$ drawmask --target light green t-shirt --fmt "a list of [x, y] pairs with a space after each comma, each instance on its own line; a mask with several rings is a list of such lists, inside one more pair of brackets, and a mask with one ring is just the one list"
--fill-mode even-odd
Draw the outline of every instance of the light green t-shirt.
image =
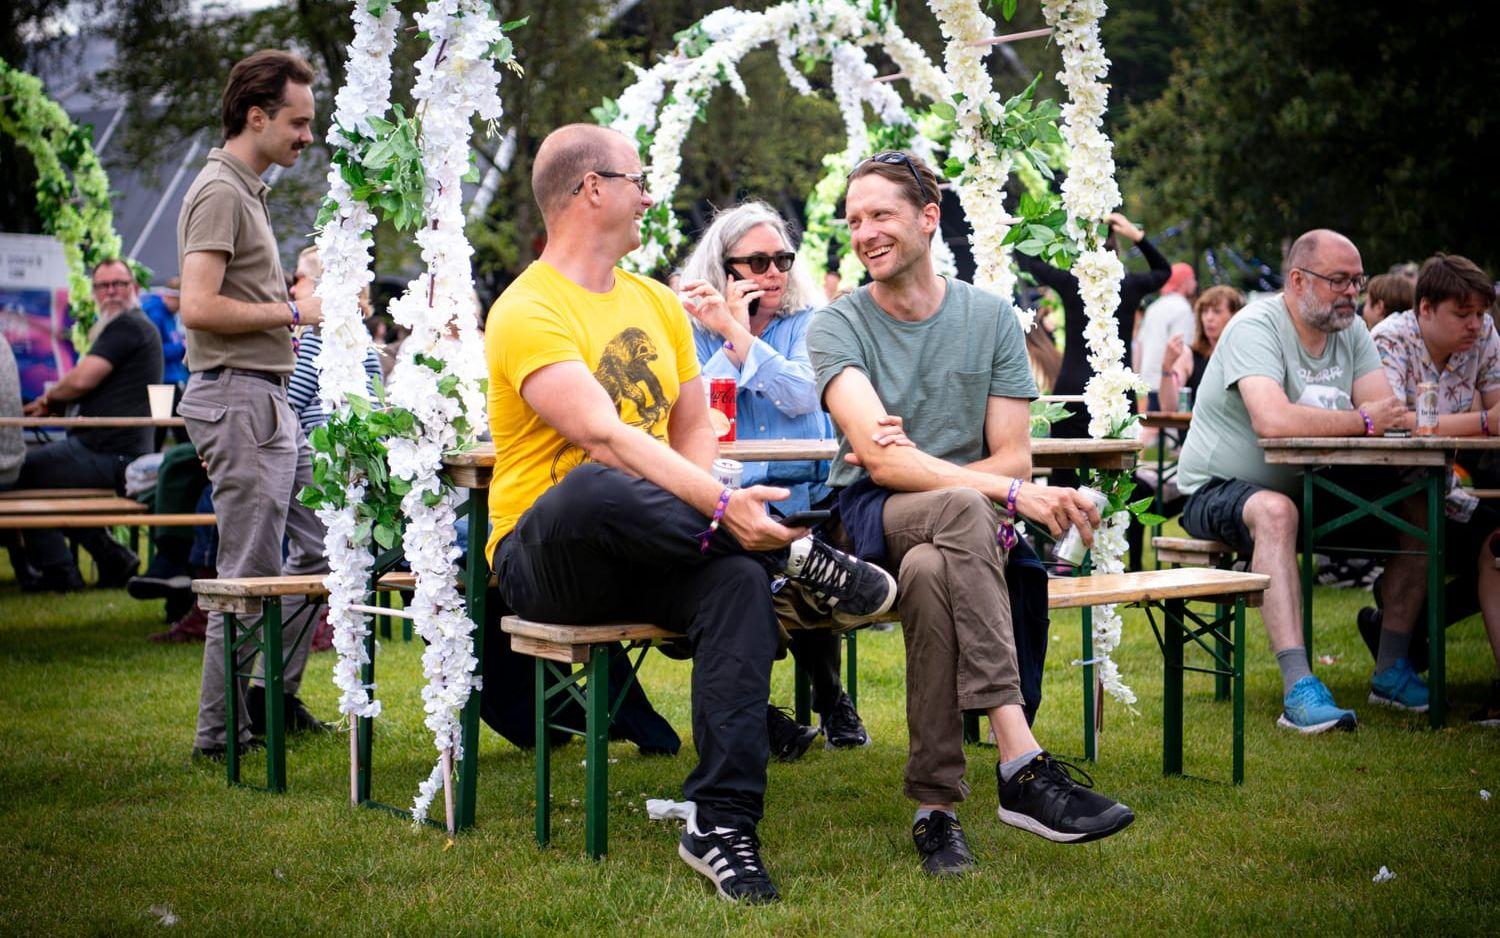
[[1245, 376], [1266, 376], [1280, 383], [1291, 403], [1333, 410], [1353, 410], [1352, 392], [1354, 380], [1383, 366], [1364, 322], [1357, 317], [1349, 328], [1330, 335], [1322, 355], [1313, 358], [1302, 345], [1281, 294], [1251, 304], [1230, 319], [1206, 368], [1194, 406], [1192, 423], [1177, 466], [1179, 490], [1191, 494], [1213, 479], [1240, 479], [1288, 494], [1296, 493], [1298, 474], [1293, 467], [1267, 464], [1237, 384]]
[[[888, 315], [871, 299], [867, 285], [815, 313], [806, 338], [820, 400], [829, 382], [846, 368], [855, 367], [868, 377], [888, 412], [902, 417], [907, 435], [925, 453], [963, 466], [989, 456], [983, 433], [988, 398], [992, 396], [1031, 399], [1038, 396], [1021, 329], [1009, 301], [949, 277], [945, 296], [936, 314], [920, 322], [905, 322]], [[840, 428], [838, 457], [834, 460], [828, 484], [839, 488], [857, 482], [866, 472], [843, 461], [851, 446]]]

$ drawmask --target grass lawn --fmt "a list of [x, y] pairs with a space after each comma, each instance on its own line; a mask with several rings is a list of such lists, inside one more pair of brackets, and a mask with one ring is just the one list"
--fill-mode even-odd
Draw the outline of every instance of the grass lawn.
[[[186, 931], [228, 933], [453, 933], [896, 934], [1224, 932], [1495, 933], [1500, 907], [1500, 799], [1482, 801], [1481, 788], [1500, 793], [1500, 732], [1465, 725], [1495, 670], [1477, 618], [1450, 630], [1451, 728], [1433, 734], [1424, 720], [1364, 704], [1371, 662], [1352, 624], [1366, 593], [1319, 589], [1317, 651], [1337, 660], [1317, 668], [1340, 701], [1359, 708], [1359, 732], [1304, 739], [1276, 729], [1281, 684], [1256, 612], [1250, 615], [1246, 785], [1228, 786], [1230, 706], [1212, 702], [1210, 677], [1189, 674], [1187, 768], [1201, 777], [1160, 777], [1161, 660], [1143, 614], [1131, 610], [1118, 659], [1140, 698], [1137, 714], [1110, 702], [1096, 775], [1100, 788], [1135, 808], [1137, 823], [1114, 839], [1083, 846], [1054, 845], [998, 823], [991, 750], [971, 749], [973, 796], [960, 810], [981, 869], [964, 881], [931, 881], [920, 874], [909, 834], [912, 806], [899, 791], [905, 747], [900, 634], [861, 635], [860, 708], [876, 741], [856, 753], [814, 750], [798, 764], [772, 764], [763, 837], [766, 859], [785, 900], [778, 906], [743, 910], [723, 903], [675, 855], [676, 826], [646, 819], [645, 797], [677, 797], [693, 756], [643, 759], [629, 743], [611, 746], [611, 854], [600, 864], [583, 859], [581, 745], [564, 748], [556, 762], [554, 846], [539, 851], [531, 834], [532, 762], [486, 728], [482, 739], [478, 829], [456, 838], [347, 804], [347, 737], [294, 740], [286, 796], [225, 788], [222, 769], [188, 764], [202, 646], [158, 646], [143, 639], [159, 625], [160, 603], [134, 603], [122, 591], [26, 597], [0, 572], [0, 853], [8, 870], [0, 887], [0, 935], [153, 931], [167, 910]], [[434, 752], [420, 720], [419, 644], [383, 642], [375, 797], [407, 805]], [[1037, 736], [1059, 754], [1081, 752], [1077, 612], [1057, 615]], [[650, 655], [644, 680], [658, 707], [685, 733], [688, 721], [688, 664]], [[332, 653], [314, 655], [302, 693], [315, 713], [333, 715]], [[791, 668], [776, 668], [776, 699], [790, 703]], [[1382, 864], [1398, 874], [1392, 882], [1371, 883]]]

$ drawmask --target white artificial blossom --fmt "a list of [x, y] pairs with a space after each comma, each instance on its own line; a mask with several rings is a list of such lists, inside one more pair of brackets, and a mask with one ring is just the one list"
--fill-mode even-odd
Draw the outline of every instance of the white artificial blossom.
[[[337, 211], [319, 231], [316, 241], [324, 273], [315, 290], [323, 305], [322, 344], [316, 363], [319, 373], [319, 393], [325, 414], [347, 408], [350, 397], [365, 397], [367, 390], [364, 362], [369, 341], [360, 304], [360, 292], [373, 278], [370, 234], [377, 220], [370, 206], [354, 198], [336, 163], [328, 172], [329, 195]], [[322, 507], [316, 512], [326, 527], [324, 546], [330, 571], [324, 581], [329, 591], [328, 614], [337, 656], [332, 675], [340, 692], [339, 711], [353, 718], [374, 718], [382, 709], [372, 687], [363, 684], [361, 670], [370, 661], [365, 647], [370, 628], [367, 615], [350, 609], [364, 598], [372, 566], [370, 531], [358, 529], [355, 512], [368, 491], [366, 479], [349, 479], [344, 484], [344, 508]], [[392, 60], [400, 14], [393, 4], [375, 18], [361, 1], [353, 6], [354, 36], [348, 51], [345, 85], [337, 92], [330, 141], [334, 147], [350, 151], [354, 142], [346, 131], [369, 136], [371, 119], [384, 117], [390, 107]]]
[[[1069, 172], [1061, 191], [1069, 222], [1069, 233], [1080, 242], [1081, 251], [1073, 267], [1084, 305], [1086, 324], [1084, 333], [1092, 375], [1083, 394], [1090, 417], [1089, 434], [1096, 438], [1138, 432], [1130, 420], [1132, 394], [1142, 383], [1124, 362], [1125, 351], [1115, 321], [1124, 269], [1116, 254], [1102, 246], [1099, 234], [1107, 215], [1121, 203], [1110, 140], [1102, 128], [1108, 96], [1107, 76], [1109, 63], [1099, 38], [1099, 22], [1106, 12], [1105, 0], [1042, 0], [1043, 14], [1062, 56], [1063, 68], [1057, 77], [1068, 93], [1062, 108], [1062, 135], [1069, 148]], [[1096, 607], [1093, 617], [1094, 649], [1103, 688], [1123, 704], [1134, 704], [1135, 695], [1122, 679], [1112, 656], [1120, 641], [1122, 621], [1115, 605]], [[1094, 567], [1104, 573], [1123, 571], [1129, 512], [1118, 512], [1099, 534], [1093, 552]]]
[[415, 578], [415, 588], [406, 608], [426, 645], [423, 655], [425, 724], [432, 733], [440, 759], [413, 799], [413, 820], [424, 818], [444, 779], [444, 758], [456, 763], [463, 757], [460, 712], [478, 686], [470, 620], [457, 587], [459, 550], [453, 537], [459, 495], [445, 486], [441, 475], [443, 454], [470, 444], [485, 418], [483, 387], [485, 367], [480, 350], [470, 260], [472, 249], [464, 232], [461, 181], [469, 167], [473, 117], [493, 122], [500, 117], [499, 74], [489, 50], [503, 35], [488, 0], [434, 0], [415, 20], [432, 44], [418, 64], [413, 96], [421, 129], [419, 145], [426, 178], [423, 226], [415, 236], [425, 267], [389, 309], [396, 322], [410, 330], [392, 375], [390, 402], [416, 416], [416, 434], [390, 440], [387, 457], [392, 476], [411, 484], [401, 503], [406, 520], [401, 543]]

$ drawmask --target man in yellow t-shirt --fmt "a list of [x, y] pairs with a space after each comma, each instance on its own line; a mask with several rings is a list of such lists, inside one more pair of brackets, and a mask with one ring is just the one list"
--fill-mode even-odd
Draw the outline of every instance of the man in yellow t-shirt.
[[592, 125], [569, 125], [550, 133], [537, 152], [531, 183], [549, 235], [543, 254], [499, 298], [486, 325], [486, 354], [490, 372], [489, 415], [497, 456], [489, 503], [493, 533], [486, 549], [496, 570], [501, 604], [529, 619], [559, 622], [649, 621], [684, 634], [693, 650], [692, 709], [698, 764], [684, 783], [684, 796], [697, 806], [679, 844], [679, 855], [731, 901], [774, 902], [778, 894], [760, 859], [755, 830], [763, 810], [768, 748], [765, 707], [778, 634], [769, 577], [780, 572], [855, 616], [884, 612], [895, 600], [895, 582], [889, 575], [770, 520], [765, 504], [789, 497], [786, 490], [769, 486], [727, 489], [709, 473], [718, 451], [683, 303], [710, 308], [725, 300], [705, 282], [685, 283], [684, 298], [615, 265], [640, 244], [639, 221], [651, 205], [636, 149], [624, 135]]

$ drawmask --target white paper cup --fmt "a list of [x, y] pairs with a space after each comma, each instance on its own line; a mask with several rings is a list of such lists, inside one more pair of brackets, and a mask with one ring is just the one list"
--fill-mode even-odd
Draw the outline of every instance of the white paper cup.
[[175, 386], [171, 384], [149, 384], [147, 388], [151, 419], [160, 420], [170, 419], [172, 414], [175, 390]]

